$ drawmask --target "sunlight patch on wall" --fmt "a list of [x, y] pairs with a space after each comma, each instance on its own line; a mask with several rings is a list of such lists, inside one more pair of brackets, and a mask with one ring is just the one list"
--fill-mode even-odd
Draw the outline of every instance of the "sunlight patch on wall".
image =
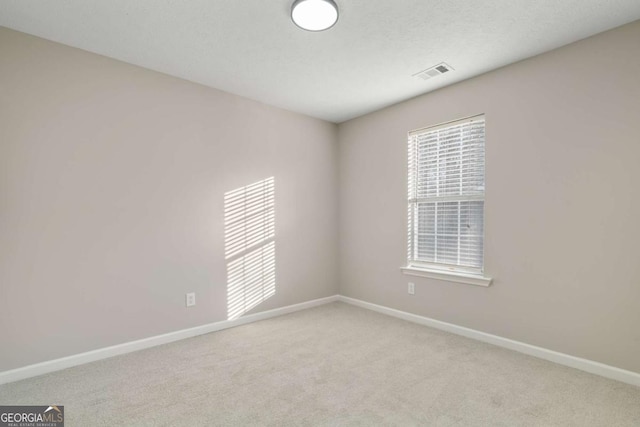
[[275, 294], [276, 287], [275, 272], [275, 186], [274, 177], [263, 180], [225, 193], [225, 256], [227, 264], [227, 316], [229, 320], [238, 318]]

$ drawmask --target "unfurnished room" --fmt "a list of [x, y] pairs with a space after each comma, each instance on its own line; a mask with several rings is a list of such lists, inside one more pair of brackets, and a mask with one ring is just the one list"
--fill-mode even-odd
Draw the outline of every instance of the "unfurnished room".
[[636, 0], [270, 0], [0, 0], [0, 427], [159, 426], [640, 426], [640, 2]]

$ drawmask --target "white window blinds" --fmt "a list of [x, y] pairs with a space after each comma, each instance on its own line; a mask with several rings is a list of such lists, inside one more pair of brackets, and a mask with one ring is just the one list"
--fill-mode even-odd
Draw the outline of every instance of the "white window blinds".
[[409, 132], [409, 249], [409, 263], [415, 265], [432, 265], [438, 267], [475, 271], [482, 271], [483, 263], [485, 168], [485, 116], [478, 116], [434, 127]]

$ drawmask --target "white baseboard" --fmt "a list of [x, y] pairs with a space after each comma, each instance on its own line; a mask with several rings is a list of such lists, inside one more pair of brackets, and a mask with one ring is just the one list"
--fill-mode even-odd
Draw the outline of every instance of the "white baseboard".
[[339, 295], [337, 299], [339, 301], [405, 320], [491, 344], [566, 366], [584, 371], [604, 377], [640, 387], [640, 373], [625, 370], [593, 361], [535, 346], [494, 335], [425, 317], [352, 298]]
[[160, 345], [217, 331], [282, 315], [333, 302], [338, 300], [338, 295], [331, 296], [249, 315], [236, 319], [217, 322], [147, 338], [91, 351], [6, 371], [0, 373], [0, 384], [12, 382], [45, 374], [75, 366]]
[[79, 354], [6, 371], [0, 373], [0, 384], [8, 383], [120, 355], [209, 333], [290, 313], [336, 301], [339, 301], [405, 320], [491, 344], [550, 361], [594, 374], [640, 387], [640, 373], [625, 370], [593, 361], [569, 355], [452, 324], [340, 295], [327, 297], [245, 316], [234, 320], [222, 321], [99, 349]]

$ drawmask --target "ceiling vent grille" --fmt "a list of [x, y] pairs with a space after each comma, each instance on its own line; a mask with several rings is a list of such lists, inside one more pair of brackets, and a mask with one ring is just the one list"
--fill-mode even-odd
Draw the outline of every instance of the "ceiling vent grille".
[[413, 75], [413, 77], [417, 77], [423, 80], [427, 80], [438, 76], [454, 70], [451, 66], [445, 63], [441, 63], [425, 70], [419, 72]]

